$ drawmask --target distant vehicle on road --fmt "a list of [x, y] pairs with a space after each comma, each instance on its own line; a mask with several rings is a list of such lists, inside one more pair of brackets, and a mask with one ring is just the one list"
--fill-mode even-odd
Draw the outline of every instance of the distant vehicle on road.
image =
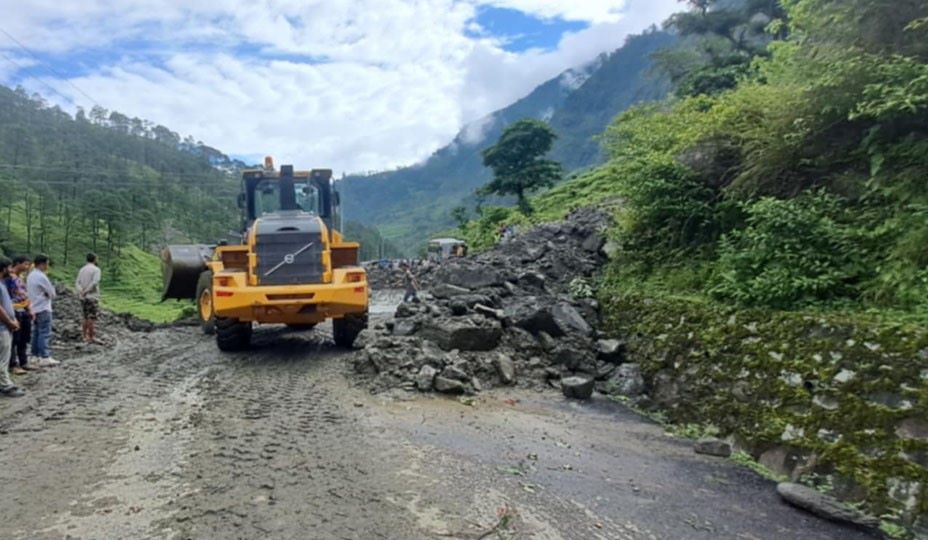
[[467, 255], [467, 245], [465, 241], [453, 238], [437, 238], [429, 241], [427, 251], [429, 261], [439, 261], [454, 257], [462, 257]]

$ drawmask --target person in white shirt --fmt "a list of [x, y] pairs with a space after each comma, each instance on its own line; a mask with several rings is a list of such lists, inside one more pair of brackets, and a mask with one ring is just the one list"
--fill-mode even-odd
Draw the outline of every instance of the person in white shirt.
[[34, 259], [34, 267], [27, 277], [27, 291], [35, 318], [35, 323], [31, 348], [32, 356], [36, 359], [35, 364], [41, 367], [57, 366], [60, 363], [52, 358], [49, 347], [52, 334], [52, 303], [56, 296], [56, 290], [46, 275], [51, 261], [46, 255], [37, 255]]
[[93, 253], [89, 253], [86, 258], [87, 263], [82, 267], [77, 276], [75, 284], [76, 291], [82, 303], [83, 324], [82, 325], [84, 342], [89, 343], [101, 344], [96, 338], [96, 321], [98, 317], [100, 292], [101, 271], [97, 264], [97, 256]]

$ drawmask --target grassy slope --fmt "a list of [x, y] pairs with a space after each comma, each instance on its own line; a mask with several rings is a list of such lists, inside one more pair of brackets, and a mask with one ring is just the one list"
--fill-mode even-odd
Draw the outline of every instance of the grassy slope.
[[[128, 312], [142, 318], [157, 322], [168, 322], [176, 319], [190, 306], [189, 302], [160, 302], [161, 279], [160, 262], [158, 256], [133, 246], [123, 247], [117, 264], [105, 257], [105, 246], [99, 244], [98, 249], [103, 270], [102, 291], [102, 303], [106, 308], [119, 312]], [[67, 263], [62, 249], [53, 249], [48, 253], [54, 264], [51, 273], [52, 280], [71, 286], [78, 270], [84, 263], [84, 255], [93, 249], [89, 239], [73, 239]], [[26, 252], [27, 239], [25, 214], [22, 206], [16, 206], [12, 214], [11, 225], [12, 237], [0, 240], [3, 251], [10, 255]], [[63, 232], [55, 224], [50, 224], [49, 246], [62, 246]], [[38, 250], [34, 241], [30, 255], [35, 255]], [[9, 217], [4, 214], [0, 217], [5, 221]]]

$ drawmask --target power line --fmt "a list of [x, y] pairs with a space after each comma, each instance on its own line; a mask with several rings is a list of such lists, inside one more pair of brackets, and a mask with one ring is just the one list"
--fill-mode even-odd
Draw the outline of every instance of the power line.
[[[10, 164], [0, 163], [0, 168], [4, 169], [27, 170], [80, 174], [84, 174], [100, 176], [125, 176], [129, 173], [118, 172], [107, 169], [91, 169], [41, 166], [36, 165], [16, 164], [18, 165]], [[169, 171], [162, 171], [152, 168], [161, 177], [195, 178], [208, 179], [218, 181], [236, 180], [222, 171], [216, 169], [216, 173], [223, 176], [213, 176], [210, 172], [196, 173], [175, 172]]]
[[[61, 97], [73, 106], [78, 108], [78, 106], [73, 100], [61, 93], [37, 75], [33, 77], [44, 86], [52, 92], [56, 94]], [[15, 61], [5, 53], [1, 52], [0, 51], [0, 55], [9, 62], [21, 70], [26, 70], [25, 66]]]
[[39, 56], [4, 29], [0, 27], [0, 33], [3, 34], [38, 61], [40, 66], [55, 75], [58, 79], [63, 81], [89, 100], [95, 105], [102, 107], [97, 101], [84, 91], [44, 62]]

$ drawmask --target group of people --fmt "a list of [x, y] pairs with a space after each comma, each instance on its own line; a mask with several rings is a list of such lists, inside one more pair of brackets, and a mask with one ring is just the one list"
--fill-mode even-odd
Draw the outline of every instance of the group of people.
[[[25, 392], [14, 384], [11, 375], [22, 375], [59, 365], [59, 361], [52, 358], [50, 348], [53, 331], [53, 313], [52, 306], [57, 296], [56, 289], [47, 275], [52, 261], [45, 255], [38, 255], [33, 259], [23, 255], [12, 258], [0, 257], [0, 397], [21, 397]], [[96, 336], [96, 323], [99, 301], [101, 272], [97, 264], [97, 256], [91, 253], [86, 257], [87, 263], [79, 272], [74, 286], [82, 303], [83, 327], [83, 337], [86, 343], [98, 343]]]

